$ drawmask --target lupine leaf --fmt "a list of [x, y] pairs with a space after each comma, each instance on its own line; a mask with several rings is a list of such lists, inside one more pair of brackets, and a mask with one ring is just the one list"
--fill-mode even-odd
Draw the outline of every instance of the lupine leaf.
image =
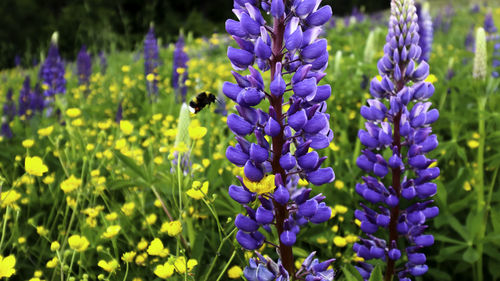
[[383, 277], [381, 268], [379, 267], [381, 266], [375, 266], [375, 267], [372, 272], [370, 276], [369, 281], [383, 281]]

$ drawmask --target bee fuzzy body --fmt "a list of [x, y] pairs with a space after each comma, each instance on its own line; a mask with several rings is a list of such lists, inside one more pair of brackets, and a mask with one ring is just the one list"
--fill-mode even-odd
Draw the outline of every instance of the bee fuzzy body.
[[208, 105], [215, 103], [217, 99], [216, 99], [215, 95], [212, 94], [207, 92], [201, 92], [189, 102], [190, 111], [195, 114], [199, 112]]

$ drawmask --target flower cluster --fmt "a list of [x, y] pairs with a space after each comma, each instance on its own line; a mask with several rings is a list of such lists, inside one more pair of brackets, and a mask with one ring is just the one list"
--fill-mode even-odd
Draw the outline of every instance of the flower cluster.
[[154, 31], [154, 27], [152, 25], [146, 35], [144, 43], [144, 68], [146, 80], [146, 84], [149, 96], [153, 95], [151, 94], [157, 95], [158, 91], [158, 76], [159, 56], [158, 46], [157, 41], [155, 37]]
[[488, 40], [490, 40], [494, 39], [494, 34], [496, 34], [498, 30], [496, 26], [495, 25], [492, 14], [491, 10], [490, 12], [489, 12], [485, 15], [484, 24], [484, 29], [488, 35]]
[[87, 52], [86, 46], [84, 45], [83, 45], [80, 50], [77, 56], [76, 65], [77, 63], [77, 71], [78, 81], [79, 85], [86, 85], [88, 86], [90, 79], [90, 78], [92, 71], [92, 64], [90, 55]]
[[499, 74], [500, 68], [500, 43], [496, 43], [494, 46], [493, 59], [492, 65], [494, 70], [492, 72], [492, 77], [497, 78], [499, 78], [500, 76], [500, 72]]
[[175, 45], [175, 49], [173, 55], [173, 67], [171, 84], [176, 94], [176, 98], [178, 102], [185, 102], [186, 100], [187, 88], [185, 83], [188, 78], [187, 63], [190, 59], [184, 49], [185, 48], [184, 37], [180, 35]]
[[[320, 194], [310, 197], [312, 189], [296, 188], [299, 177], [317, 186], [334, 181], [334, 175], [332, 168], [320, 168], [326, 157], [320, 157], [315, 150], [327, 147], [334, 136], [329, 127], [330, 115], [326, 113], [326, 101], [331, 95], [330, 85], [317, 85], [324, 76], [328, 61], [327, 40], [318, 38], [322, 30], [321, 26], [329, 21], [333, 10], [327, 5], [319, 8], [320, 0], [287, 1], [277, 0], [259, 2], [263, 12], [272, 14], [272, 26], [268, 25], [255, 1], [235, 0], [233, 11], [239, 20], [226, 20], [226, 29], [240, 48], [228, 47], [227, 55], [236, 71], [249, 70], [249, 75], [244, 76], [235, 71], [231, 72], [237, 83], [224, 82], [223, 93], [236, 103], [237, 114], [230, 114], [227, 119], [227, 125], [236, 136], [237, 144], [227, 148], [226, 155], [229, 161], [243, 169], [244, 177], [238, 177], [242, 185], [230, 185], [229, 195], [246, 208], [246, 215], [240, 214], [236, 217], [235, 224], [239, 230], [236, 236], [239, 243], [248, 250], [258, 249], [267, 240], [259, 228], [271, 233], [271, 226], [276, 226], [279, 237], [278, 252], [280, 256], [279, 266], [264, 279], [248, 274], [248, 280], [288, 280], [288, 276], [296, 276], [291, 245], [295, 243], [300, 230], [307, 222], [322, 223], [330, 219], [331, 209], [322, 201], [326, 198]], [[253, 67], [254, 63], [262, 72], [270, 70], [271, 81], [267, 90], [261, 72]], [[263, 261], [251, 261], [245, 272], [253, 272]], [[266, 97], [270, 104], [268, 112], [256, 108]], [[252, 142], [244, 137], [252, 135], [257, 142]], [[307, 272], [313, 270], [307, 266]], [[333, 276], [324, 280], [333, 280]]]
[[422, 53], [418, 61], [419, 62], [423, 60], [427, 62], [429, 61], [432, 47], [433, 37], [433, 32], [432, 19], [428, 10], [428, 2], [427, 5], [423, 6], [418, 3], [416, 6], [416, 11], [418, 18], [419, 33], [420, 39], [418, 43], [421, 48]]
[[13, 134], [9, 123], [13, 120], [16, 113], [16, 106], [12, 96], [13, 96], [13, 91], [10, 87], [6, 95], [6, 100], [3, 106], [3, 112], [1, 130], [1, 135], [7, 138], [12, 138]]
[[[424, 61], [416, 63], [421, 54], [416, 11], [413, 0], [392, 0], [391, 5], [391, 15], [384, 53], [378, 64], [379, 73], [383, 77], [380, 81], [375, 77], [371, 82], [370, 92], [373, 98], [368, 100], [368, 106], [361, 107], [361, 114], [366, 120], [366, 130], [359, 130], [358, 137], [365, 148], [357, 160], [357, 165], [369, 175], [363, 177], [363, 183], [358, 183], [355, 189], [358, 194], [377, 208], [371, 208], [364, 204], [355, 213], [355, 218], [361, 222], [360, 228], [367, 235], [353, 246], [354, 251], [365, 260], [376, 259], [384, 260], [387, 264], [385, 280], [391, 280], [397, 271], [398, 280], [410, 280], [410, 275], [417, 276], [424, 274], [427, 270], [425, 254], [421, 252], [423, 247], [431, 246], [434, 242], [433, 235], [423, 234], [427, 227], [426, 222], [439, 214], [439, 209], [432, 205], [433, 200], [425, 200], [435, 194], [437, 190], [436, 184], [429, 181], [439, 177], [440, 171], [433, 160], [424, 155], [438, 146], [437, 136], [433, 134], [430, 125], [438, 119], [440, 113], [435, 109], [430, 109], [431, 103], [427, 101], [435, 92], [432, 84], [424, 81], [429, 73], [429, 65]], [[364, 279], [368, 279], [374, 266], [367, 263], [360, 263], [358, 269]], [[396, 270], [396, 263], [405, 252], [407, 263]], [[389, 231], [387, 240], [377, 237], [385, 230]], [[390, 156], [386, 157], [384, 152], [390, 152]]]
[[47, 57], [40, 69], [39, 75], [42, 80], [42, 87], [44, 91], [44, 95], [48, 97], [52, 97], [58, 93], [66, 93], [66, 80], [64, 76], [65, 72], [64, 64], [62, 60], [59, 55], [58, 46], [53, 42], [52, 42], [49, 49]]

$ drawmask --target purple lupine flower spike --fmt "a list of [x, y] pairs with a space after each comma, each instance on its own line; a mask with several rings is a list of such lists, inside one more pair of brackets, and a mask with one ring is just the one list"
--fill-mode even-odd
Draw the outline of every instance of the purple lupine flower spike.
[[[422, 51], [419, 45], [419, 27], [417, 21], [416, 9], [412, 0], [391, 0], [391, 16], [383, 56], [378, 63], [379, 72], [382, 77], [381, 82], [375, 78], [371, 81], [370, 91], [374, 99], [368, 100], [368, 106], [361, 107], [361, 114], [366, 120], [366, 130], [360, 130], [358, 135], [362, 144], [366, 147], [357, 160], [357, 165], [368, 174], [362, 178], [363, 182], [356, 185], [355, 191], [371, 204], [361, 204], [361, 209], [356, 210], [355, 217], [361, 222], [360, 227], [365, 234], [352, 248], [364, 260], [380, 259], [386, 262], [385, 280], [391, 280], [395, 274], [401, 280], [409, 281], [412, 276], [423, 275], [428, 269], [422, 249], [433, 244], [433, 235], [425, 234], [426, 222], [439, 214], [438, 207], [432, 205], [433, 201], [427, 199], [436, 193], [436, 184], [431, 181], [439, 176], [440, 170], [435, 164], [435, 160], [427, 158], [426, 154], [437, 147], [438, 143], [436, 135], [432, 134], [431, 124], [437, 120], [439, 115], [438, 110], [430, 108], [431, 104], [428, 100], [434, 93], [434, 85], [424, 81], [428, 75], [429, 67], [425, 60], [418, 63]], [[358, 264], [357, 269], [365, 280], [370, 278], [373, 265], [364, 262]], [[383, 231], [388, 232], [388, 241], [374, 235]], [[407, 263], [401, 263], [402, 255], [406, 255]], [[384, 151], [393, 154], [386, 159]]]
[[500, 76], [500, 43], [496, 43], [494, 46], [493, 57], [492, 65], [493, 69], [492, 73], [492, 77], [497, 78], [499, 78]]
[[20, 67], [21, 65], [21, 58], [17, 53], [14, 58], [14, 63], [15, 67]]
[[475, 48], [475, 38], [474, 25], [472, 25], [469, 30], [469, 31], [466, 36], [465, 41], [464, 43], [467, 50], [467, 51], [472, 52], [474, 52]]
[[24, 82], [23, 81], [23, 86], [20, 92], [19, 99], [19, 106], [18, 115], [28, 117], [28, 111], [30, 108], [31, 89], [30, 82], [30, 77], [26, 75]]
[[44, 108], [45, 105], [45, 101], [42, 89], [41, 88], [39, 83], [37, 83], [34, 88], [29, 99], [30, 103], [29, 107], [32, 111], [33, 113], [39, 111], [37, 112], [42, 112]]
[[16, 106], [12, 96], [13, 96], [13, 91], [10, 87], [6, 95], [6, 100], [3, 106], [2, 124], [1, 126], [0, 135], [8, 139], [12, 138], [13, 137], [13, 133], [10, 127], [9, 123], [13, 120], [16, 113]]
[[115, 122], [118, 124], [120, 124], [120, 122], [123, 118], [123, 100], [121, 100], [118, 105], [117, 111], [115, 117]]
[[190, 60], [187, 54], [184, 50], [185, 45], [184, 40], [184, 36], [180, 35], [175, 45], [175, 49], [173, 55], [173, 68], [171, 84], [175, 91], [176, 95], [176, 100], [179, 102], [186, 102], [187, 87], [185, 83], [188, 78], [188, 74], [187, 63]]
[[422, 52], [421, 56], [418, 61], [419, 62], [423, 60], [427, 62], [429, 61], [432, 47], [433, 37], [433, 28], [432, 23], [433, 25], [432, 19], [429, 12], [418, 3], [416, 5], [418, 19], [419, 33], [420, 38], [419, 42], [419, 46], [421, 47]]
[[[262, 12], [257, 5], [257, 1], [245, 1], [235, 0], [233, 10], [238, 20], [226, 20], [226, 30], [236, 42], [239, 47], [228, 47], [227, 54], [234, 69], [235, 83], [227, 82], [223, 84], [223, 93], [236, 103], [237, 114], [230, 114], [227, 119], [228, 126], [236, 136], [237, 144], [226, 149], [226, 156], [229, 161], [243, 169], [244, 178], [239, 178], [241, 184], [229, 186], [229, 196], [245, 207], [247, 213], [236, 216], [235, 224], [239, 230], [236, 235], [237, 240], [244, 249], [251, 250], [259, 249], [266, 240], [260, 229], [271, 232], [271, 227], [277, 227], [279, 262], [263, 257], [250, 260], [250, 265], [245, 268], [244, 275], [249, 280], [286, 280], [297, 277], [307, 280], [333, 280], [333, 270], [326, 270], [332, 260], [322, 263], [312, 259], [297, 272], [294, 267], [292, 247], [297, 241], [300, 230], [308, 222], [315, 224], [327, 221], [331, 215], [331, 209], [322, 201], [326, 198], [321, 195], [311, 196], [311, 188], [297, 188], [298, 178], [305, 179], [316, 186], [332, 182], [335, 177], [332, 168], [321, 168], [326, 157], [321, 157], [316, 150], [327, 148], [334, 135], [330, 129], [326, 101], [331, 95], [330, 85], [319, 85], [328, 63], [327, 41], [318, 37], [324, 24], [328, 23], [332, 13], [331, 7], [327, 5], [320, 7], [321, 0], [270, 0], [260, 1]], [[253, 108], [262, 103], [266, 98], [270, 105], [268, 111]], [[265, 85], [262, 73], [270, 70], [270, 86]], [[272, 17], [272, 22], [268, 24], [261, 13], [269, 13]], [[243, 76], [236, 71], [248, 70], [250, 74]], [[255, 137], [255, 144], [245, 138], [250, 135]]]
[[496, 26], [495, 25], [491, 11], [490, 11], [485, 15], [484, 24], [484, 28], [486, 32], [490, 35], [497, 33], [498, 30]]
[[144, 41], [144, 67], [148, 96], [154, 99], [158, 93], [158, 76], [159, 56], [158, 46], [156, 38], [154, 32], [154, 27], [151, 25]]
[[90, 82], [90, 78], [92, 71], [92, 64], [90, 55], [87, 52], [86, 46], [84, 45], [83, 45], [80, 50], [78, 54], [76, 64], [77, 62], [77, 69], [78, 81], [79, 85], [84, 85], [88, 86], [89, 82]]
[[59, 54], [58, 48], [56, 44], [52, 42], [48, 51], [48, 55], [40, 69], [40, 77], [43, 82], [44, 95], [47, 97], [53, 97], [56, 93], [64, 94], [66, 91], [66, 80], [64, 77], [65, 71], [64, 64]]

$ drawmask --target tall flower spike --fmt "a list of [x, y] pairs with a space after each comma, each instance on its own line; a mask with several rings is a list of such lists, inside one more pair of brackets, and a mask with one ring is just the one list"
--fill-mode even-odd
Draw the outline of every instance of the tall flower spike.
[[188, 78], [188, 74], [187, 63], [190, 59], [184, 49], [185, 48], [184, 37], [180, 35], [175, 45], [175, 48], [173, 56], [173, 69], [171, 83], [175, 91], [176, 97], [177, 102], [186, 102], [187, 87], [185, 83]]
[[484, 29], [480, 27], [476, 32], [476, 47], [474, 59], [473, 70], [473, 78], [480, 80], [485, 80], [487, 73], [487, 53], [486, 38], [486, 34]]
[[24, 82], [23, 81], [23, 86], [20, 92], [19, 97], [19, 107], [18, 114], [19, 116], [23, 116], [26, 118], [29, 112], [30, 106], [31, 93], [30, 78], [29, 76], [26, 76]]
[[66, 92], [66, 80], [64, 77], [65, 71], [64, 64], [61, 58], [60, 59], [58, 48], [55, 42], [53, 41], [50, 46], [47, 57], [44, 62], [40, 69], [40, 77], [43, 82], [42, 87], [44, 90], [44, 95], [47, 97], [52, 97], [58, 93], [62, 93], [62, 94]]
[[16, 113], [16, 106], [14, 101], [13, 100], [13, 91], [10, 87], [6, 95], [6, 100], [3, 106], [2, 124], [1, 127], [0, 135], [4, 136], [6, 138], [12, 138], [13, 134], [9, 123], [13, 120]]
[[77, 72], [79, 85], [84, 85], [88, 86], [90, 79], [90, 78], [92, 71], [92, 67], [91, 58], [89, 54], [88, 55], [86, 47], [87, 46], [83, 45], [80, 50], [77, 57]]
[[[311, 197], [311, 188], [297, 188], [298, 179], [302, 178], [317, 186], [332, 182], [335, 178], [332, 168], [321, 168], [326, 157], [321, 157], [316, 150], [327, 148], [334, 135], [330, 129], [326, 101], [331, 95], [330, 85], [319, 85], [328, 63], [327, 40], [319, 38], [323, 25], [329, 21], [333, 11], [329, 5], [320, 7], [321, 0], [279, 0], [247, 1], [235, 0], [233, 10], [238, 20], [226, 20], [226, 29], [240, 48], [228, 47], [227, 55], [234, 69], [233, 73], [236, 83], [227, 82], [223, 83], [223, 91], [226, 96], [236, 102], [238, 114], [230, 114], [227, 119], [228, 126], [236, 136], [237, 144], [227, 148], [226, 155], [229, 161], [243, 169], [244, 176], [239, 178], [241, 184], [229, 187], [229, 195], [245, 207], [247, 213], [236, 216], [235, 224], [239, 229], [236, 238], [242, 247], [248, 250], [256, 250], [267, 240], [260, 229], [270, 232], [272, 227], [276, 227], [277, 233], [279, 259], [276, 263], [267, 259], [251, 260], [244, 273], [248, 280], [287, 280], [299, 276], [308, 280], [317, 280], [318, 276], [324, 276], [322, 280], [333, 280], [333, 272], [326, 270], [330, 262], [323, 268], [324, 263], [315, 262], [313, 266], [307, 266], [296, 273], [293, 258], [292, 247], [296, 242], [301, 229], [308, 221], [315, 224], [325, 222], [330, 218], [331, 210], [323, 201], [325, 197], [321, 195]], [[264, 102], [264, 98], [270, 103], [268, 112], [253, 107]], [[260, 72], [270, 71], [270, 83], [268, 88]], [[268, 24], [262, 14], [270, 12], [273, 21]], [[252, 134], [257, 142], [253, 143], [245, 138]], [[244, 76], [235, 71], [248, 70], [249, 74]], [[269, 272], [263, 271], [263, 263]], [[250, 204], [258, 199], [258, 203]]]
[[154, 27], [151, 25], [145, 39], [144, 44], [144, 68], [146, 80], [147, 91], [150, 98], [155, 99], [158, 93], [158, 75], [159, 57], [158, 46], [156, 38], [154, 32]]
[[101, 74], [105, 75], [104, 74], [106, 73], [107, 67], [108, 66], [107, 59], [106, 55], [104, 51], [100, 51], [99, 54], [99, 59]]
[[[366, 130], [360, 130], [358, 135], [362, 144], [366, 147], [357, 160], [357, 165], [369, 175], [362, 177], [363, 182], [356, 185], [355, 191], [370, 204], [361, 204], [361, 209], [355, 210], [355, 217], [361, 222], [360, 227], [365, 234], [353, 247], [357, 255], [368, 261], [372, 259], [380, 259], [386, 262], [385, 281], [393, 280], [393, 276], [397, 274], [399, 280], [408, 281], [411, 277], [424, 274], [428, 268], [425, 264], [425, 254], [421, 252], [423, 247], [431, 246], [434, 241], [433, 236], [424, 233], [426, 221], [438, 215], [439, 211], [428, 198], [436, 193], [436, 185], [430, 181], [439, 176], [440, 171], [435, 164], [435, 160], [426, 157], [426, 153], [436, 148], [438, 144], [436, 135], [433, 135], [430, 125], [438, 119], [439, 114], [436, 109], [430, 109], [431, 104], [428, 100], [434, 93], [433, 84], [424, 81], [429, 72], [429, 67], [425, 60], [417, 62], [421, 55], [421, 49], [418, 44], [419, 40], [416, 9], [412, 0], [391, 0], [391, 14], [383, 57], [378, 62], [379, 73], [383, 77], [380, 81], [375, 77], [371, 82], [370, 91], [373, 97], [361, 110], [361, 114], [366, 120]], [[371, 264], [363, 262], [358, 264], [358, 270], [365, 280], [369, 279], [373, 268]], [[388, 240], [375, 236], [388, 231]], [[401, 261], [404, 254], [407, 260], [406, 265]], [[384, 158], [385, 152], [389, 152], [390, 157]], [[402, 206], [408, 206], [405, 210]]]
[[429, 61], [432, 48], [433, 36], [433, 28], [432, 24], [433, 24], [431, 16], [429, 12], [429, 3], [426, 1], [424, 5], [416, 4], [418, 20], [419, 32], [419, 45], [421, 48], [422, 52], [421, 56], [418, 61], [419, 62], [423, 60], [427, 62]]

